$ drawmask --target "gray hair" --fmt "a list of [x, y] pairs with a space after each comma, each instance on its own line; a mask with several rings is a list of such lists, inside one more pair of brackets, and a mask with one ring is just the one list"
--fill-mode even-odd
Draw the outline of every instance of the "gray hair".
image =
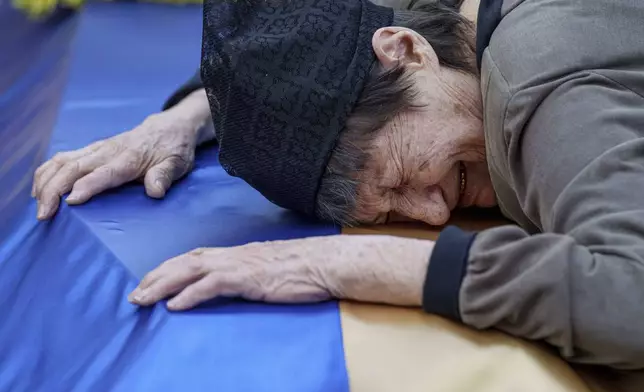
[[[358, 191], [360, 184], [360, 175], [370, 155], [370, 149], [377, 134], [392, 118], [403, 111], [415, 108], [415, 97], [417, 92], [411, 79], [403, 67], [386, 70], [376, 60], [359, 100], [333, 152], [321, 181], [316, 203], [316, 214], [319, 218], [344, 226], [351, 226], [359, 223], [356, 212], [360, 206], [358, 198]], [[458, 13], [463, 0], [435, 0], [418, 6], [416, 0], [411, 3], [406, 11], [395, 11], [394, 16], [394, 25], [411, 29], [423, 36], [433, 47], [442, 66], [470, 73], [476, 73], [474, 35], [474, 24]]]

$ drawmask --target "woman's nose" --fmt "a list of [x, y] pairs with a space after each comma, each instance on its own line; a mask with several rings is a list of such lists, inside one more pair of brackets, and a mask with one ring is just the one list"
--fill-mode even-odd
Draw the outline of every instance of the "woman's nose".
[[388, 220], [388, 222], [412, 222], [417, 221], [419, 220], [412, 217], [408, 216], [407, 216], [397, 212], [390, 212]]
[[413, 197], [410, 201], [410, 216], [415, 219], [425, 222], [428, 224], [437, 226], [445, 224], [449, 220], [450, 214], [449, 208], [443, 196], [442, 192], [438, 186], [431, 186], [423, 192], [415, 192]]

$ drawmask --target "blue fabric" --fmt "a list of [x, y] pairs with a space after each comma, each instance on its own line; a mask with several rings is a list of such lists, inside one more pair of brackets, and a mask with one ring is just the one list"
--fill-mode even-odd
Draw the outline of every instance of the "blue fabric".
[[[259, 240], [335, 234], [338, 228], [303, 220], [272, 205], [240, 180], [228, 177], [217, 163], [215, 147], [200, 150], [194, 172], [175, 186], [161, 202], [147, 198], [141, 185], [130, 185], [101, 196], [81, 207], [64, 206], [52, 222], [36, 223], [34, 202], [29, 199], [32, 172], [44, 157], [64, 80], [66, 55], [76, 22], [74, 17], [48, 24], [42, 35], [33, 33], [46, 26], [29, 24], [4, 6], [0, 5], [0, 21], [14, 20], [16, 31], [29, 31], [21, 45], [11, 46], [6, 34], [0, 37], [0, 61], [4, 62], [8, 47], [12, 62], [33, 54], [9, 81], [0, 72], [0, 212], [0, 314], [0, 392], [146, 391], [344, 392], [348, 390], [338, 309], [335, 302], [308, 306], [280, 306], [229, 301], [181, 314], [169, 313], [163, 305], [141, 310], [127, 303], [126, 296], [145, 273], [166, 259], [201, 246], [228, 246]], [[69, 80], [48, 154], [80, 147], [94, 140], [126, 130], [161, 108], [165, 98], [195, 71], [200, 57], [201, 10], [197, 7], [179, 7], [144, 4], [107, 3], [90, 5], [80, 17]], [[39, 40], [47, 40], [47, 49], [24, 50], [38, 45]], [[27, 107], [15, 105], [18, 95]]]
[[4, 245], [6, 239], [20, 223], [21, 215], [30, 202], [30, 196], [32, 174], [40, 161], [44, 158], [53, 126], [55, 122], [62, 93], [64, 89], [69, 62], [69, 44], [76, 28], [76, 19], [63, 12], [57, 12], [48, 23], [29, 23], [24, 16], [11, 8], [10, 1], [0, 1], [0, 77], [0, 246]]

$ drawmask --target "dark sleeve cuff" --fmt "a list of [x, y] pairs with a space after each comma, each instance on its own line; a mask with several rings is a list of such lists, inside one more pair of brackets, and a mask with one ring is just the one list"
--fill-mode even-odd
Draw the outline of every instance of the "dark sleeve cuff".
[[450, 225], [441, 232], [432, 252], [423, 289], [423, 301], [422, 305], [425, 312], [438, 315], [456, 321], [461, 322], [459, 302], [459, 295], [468, 260], [469, 251], [476, 234], [467, 232]]
[[176, 91], [170, 96], [163, 106], [164, 111], [174, 106], [193, 92], [202, 88], [203, 86], [200, 76], [200, 71], [197, 71], [193, 77], [185, 83]]

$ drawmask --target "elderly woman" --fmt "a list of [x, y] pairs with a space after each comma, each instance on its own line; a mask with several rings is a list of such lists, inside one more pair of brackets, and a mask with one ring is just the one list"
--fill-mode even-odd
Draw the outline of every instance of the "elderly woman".
[[496, 328], [518, 336], [551, 344], [569, 361], [628, 369], [644, 368], [644, 320], [639, 311], [644, 299], [644, 159], [644, 3], [638, 0], [544, 0], [485, 1], [478, 10], [478, 27], [457, 9], [478, 4], [436, 0], [398, 12], [361, 0], [315, 0], [213, 2], [205, 4], [201, 77], [183, 87], [169, 102], [165, 111], [152, 116], [136, 129], [77, 151], [59, 154], [36, 171], [34, 186], [41, 220], [53, 216], [61, 195], [71, 191], [66, 202], [77, 205], [105, 189], [143, 178], [148, 196], [161, 198], [172, 183], [190, 170], [196, 145], [217, 138], [221, 164], [231, 175], [239, 176], [279, 206], [345, 225], [386, 222], [389, 218], [404, 217], [434, 225], [445, 224], [454, 208], [497, 205], [516, 224], [470, 233], [454, 227], [445, 228], [437, 242], [380, 236], [337, 236], [250, 244], [238, 247], [199, 249], [169, 261], [148, 274], [129, 298], [134, 303], [147, 306], [170, 296], [168, 308], [182, 311], [219, 295], [274, 302], [306, 302], [340, 298], [412, 306], [479, 328]]

